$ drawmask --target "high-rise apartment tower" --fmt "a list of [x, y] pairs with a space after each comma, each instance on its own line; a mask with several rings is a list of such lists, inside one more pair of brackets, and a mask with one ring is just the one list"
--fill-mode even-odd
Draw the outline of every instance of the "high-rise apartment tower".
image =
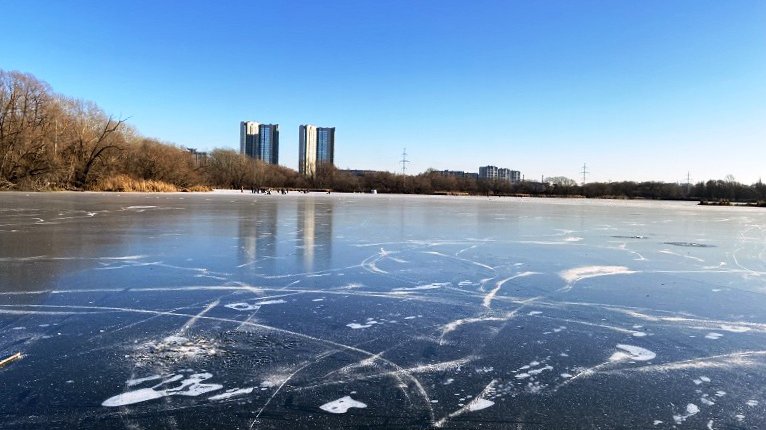
[[311, 176], [315, 174], [319, 165], [334, 165], [335, 127], [318, 127], [311, 125], [301, 125], [299, 128], [299, 172], [304, 175]]
[[313, 176], [316, 172], [317, 148], [317, 127], [312, 125], [299, 125], [299, 173], [308, 176]]
[[269, 164], [278, 164], [279, 148], [279, 128], [278, 124], [260, 124], [256, 122], [248, 121], [244, 121], [240, 123], [240, 153], [265, 162]]

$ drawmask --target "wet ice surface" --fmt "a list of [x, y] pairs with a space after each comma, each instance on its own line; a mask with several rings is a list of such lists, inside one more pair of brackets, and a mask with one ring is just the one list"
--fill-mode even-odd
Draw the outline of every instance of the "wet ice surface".
[[766, 211], [749, 208], [701, 207], [683, 203], [337, 195], [165, 194], [160, 195], [2, 193], [0, 197], [0, 359], [20, 351], [25, 357], [0, 369], [0, 414], [3, 428], [388, 428], [683, 428], [759, 428], [766, 422], [763, 388], [766, 381]]

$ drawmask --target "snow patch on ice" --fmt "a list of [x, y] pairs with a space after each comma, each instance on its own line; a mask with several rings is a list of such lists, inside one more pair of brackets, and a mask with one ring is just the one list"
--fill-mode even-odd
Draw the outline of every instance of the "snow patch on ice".
[[715, 332], [711, 332], [707, 334], [706, 333], [705, 338], [713, 340], [717, 340], [724, 336], [723, 335], [723, 334]]
[[673, 415], [674, 422], [678, 425], [680, 425], [690, 417], [700, 412], [699, 407], [692, 403], [689, 403], [686, 408], [686, 414]]
[[249, 311], [256, 310], [260, 309], [260, 306], [253, 305], [246, 303], [232, 303], [224, 305], [224, 307], [239, 311]]
[[568, 242], [578, 242], [583, 240], [583, 238], [581, 237], [577, 237], [572, 236], [568, 237], [564, 237], [563, 241]]
[[249, 387], [247, 388], [236, 388], [228, 390], [226, 392], [210, 397], [209, 400], [214, 400], [212, 401], [228, 399], [234, 397], [252, 393], [254, 387]]
[[434, 283], [430, 284], [424, 285], [419, 286], [406, 288], [406, 287], [392, 289], [392, 291], [412, 291], [423, 290], [438, 289], [450, 285], [450, 283]]
[[254, 311], [259, 309], [265, 305], [281, 304], [288, 303], [284, 300], [280, 299], [276, 299], [272, 300], [267, 300], [254, 303], [251, 304], [242, 302], [226, 304], [225, 307], [235, 310], [240, 311]]
[[123, 208], [126, 210], [136, 210], [140, 212], [141, 212], [146, 209], [152, 209], [157, 207], [158, 206], [153, 206], [147, 205], [143, 206], [138, 205], [134, 206], [130, 206]]
[[637, 273], [624, 266], [584, 266], [575, 268], [574, 268], [560, 272], [560, 277], [565, 280], [568, 284], [572, 284], [583, 279], [603, 276], [628, 274]]
[[721, 330], [722, 330], [735, 333], [742, 333], [747, 332], [751, 330], [749, 327], [742, 326], [738, 326], [722, 324], [723, 325], [720, 325]]
[[277, 304], [281, 304], [288, 303], [284, 300], [280, 299], [275, 299], [277, 300], [268, 300], [255, 303], [254, 306], [259, 306]]
[[467, 407], [468, 411], [476, 411], [488, 408], [495, 404], [493, 401], [482, 398], [476, 398], [469, 403]]
[[148, 377], [130, 379], [126, 381], [128, 387], [129, 386], [133, 386], [142, 384], [143, 382], [156, 380], [162, 378], [162, 376], [158, 375], [157, 375], [146, 376]]
[[324, 404], [320, 406], [320, 409], [330, 413], [339, 414], [345, 413], [351, 408], [365, 408], [368, 406], [364, 403], [352, 399], [349, 395], [341, 398]]
[[350, 329], [362, 329], [371, 327], [376, 324], [381, 324], [374, 320], [369, 320], [364, 324], [354, 323], [350, 323], [345, 326], [352, 328]]
[[165, 393], [161, 391], [157, 391], [152, 388], [146, 388], [142, 389], [131, 391], [114, 396], [106, 400], [102, 404], [102, 406], [109, 407], [115, 407], [128, 405], [138, 403], [163, 397], [165, 397]]
[[116, 407], [129, 405], [168, 396], [178, 395], [185, 396], [195, 396], [222, 389], [223, 385], [202, 383], [202, 381], [212, 378], [213, 375], [209, 373], [200, 373], [190, 375], [181, 381], [178, 387], [161, 390], [156, 389], [169, 383], [175, 382], [182, 378], [182, 375], [175, 375], [169, 379], [151, 388], [146, 388], [130, 391], [111, 397], [103, 402], [101, 406], [110, 407]]
[[608, 360], [612, 362], [629, 360], [640, 361], [648, 361], [656, 358], [656, 354], [650, 350], [640, 347], [631, 345], [619, 344], [615, 346], [622, 351], [615, 352]]

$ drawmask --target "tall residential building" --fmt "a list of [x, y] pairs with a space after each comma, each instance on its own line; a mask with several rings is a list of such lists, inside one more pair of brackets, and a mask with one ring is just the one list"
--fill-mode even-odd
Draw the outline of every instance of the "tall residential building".
[[334, 155], [335, 133], [335, 127], [317, 127], [317, 164], [325, 164], [334, 165]]
[[244, 121], [240, 123], [240, 153], [256, 159], [261, 160], [269, 164], [278, 164], [279, 146], [279, 128], [278, 124], [260, 124], [256, 122], [248, 121]]
[[317, 148], [317, 127], [312, 125], [299, 125], [299, 173], [308, 176], [313, 176], [316, 172]]
[[334, 165], [335, 127], [318, 127], [311, 125], [301, 125], [299, 128], [299, 173], [310, 176], [315, 174], [318, 166], [323, 164]]
[[258, 139], [259, 124], [257, 122], [249, 121], [242, 121], [240, 124], [240, 153], [251, 157], [255, 157], [255, 149]]
[[259, 127], [259, 143], [256, 148], [257, 154], [257, 158], [269, 164], [278, 164], [279, 150], [279, 131], [278, 124], [261, 124]]

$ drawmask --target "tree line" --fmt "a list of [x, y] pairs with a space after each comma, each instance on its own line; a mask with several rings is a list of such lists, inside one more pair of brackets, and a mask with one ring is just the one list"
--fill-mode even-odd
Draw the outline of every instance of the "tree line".
[[215, 187], [238, 187], [258, 181], [265, 186], [279, 186], [298, 174], [278, 166], [269, 166], [242, 156], [231, 150], [219, 149], [204, 158], [184, 148], [141, 135], [122, 118], [117, 118], [106, 113], [93, 102], [68, 97], [54, 92], [49, 85], [30, 74], [0, 70], [0, 189], [35, 190], [131, 190], [128, 184], [137, 182], [156, 184], [146, 190], [200, 190]]
[[751, 185], [742, 184], [729, 177], [690, 185], [658, 182], [621, 182], [577, 184], [574, 180], [563, 177], [548, 178], [542, 182], [518, 182], [479, 180], [468, 177], [446, 176], [432, 169], [417, 175], [400, 175], [387, 172], [354, 172], [339, 170], [330, 165], [319, 165], [314, 176], [306, 177], [289, 168], [266, 164], [228, 149], [216, 149], [204, 156], [179, 146], [141, 135], [122, 118], [112, 117], [93, 102], [68, 97], [54, 92], [49, 85], [30, 74], [0, 70], [0, 189], [35, 190], [109, 190], [118, 191], [205, 190], [214, 187], [239, 189], [244, 188], [330, 189], [339, 192], [368, 192], [416, 194], [522, 195], [549, 196], [724, 201], [766, 201], [766, 187], [761, 182]]

